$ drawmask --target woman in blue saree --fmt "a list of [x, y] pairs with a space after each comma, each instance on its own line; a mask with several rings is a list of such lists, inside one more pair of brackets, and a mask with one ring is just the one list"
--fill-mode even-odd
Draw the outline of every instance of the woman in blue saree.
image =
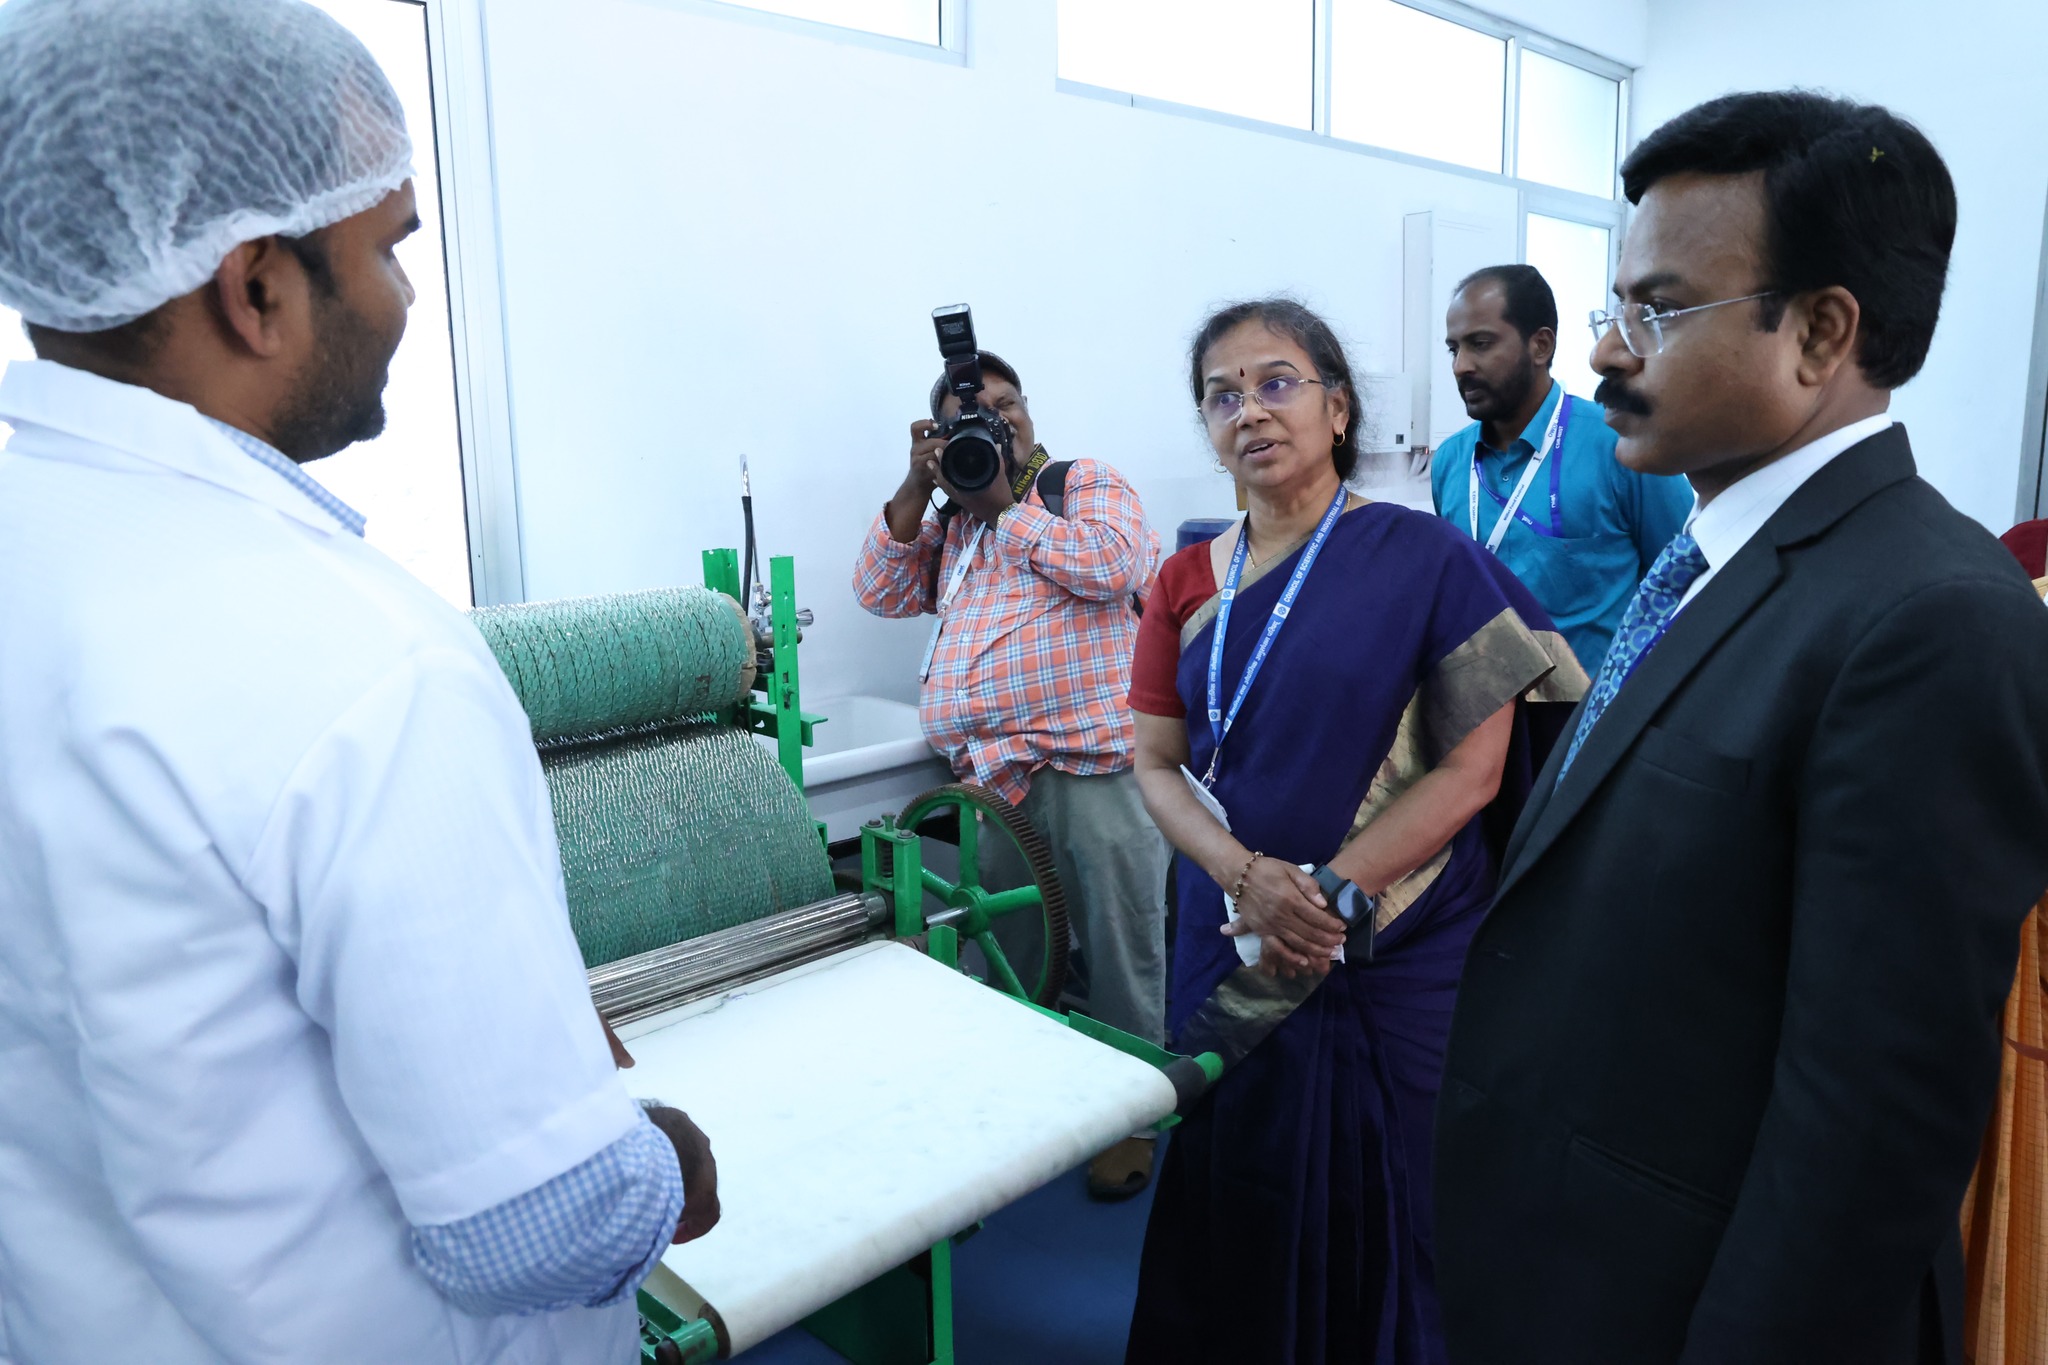
[[1180, 1051], [1218, 1051], [1229, 1069], [1174, 1133], [1157, 1182], [1127, 1360], [1133, 1365], [1183, 1365], [1204, 1361], [1429, 1365], [1445, 1359], [1431, 1275], [1429, 1151], [1439, 1071], [1464, 953], [1492, 894], [1499, 849], [1539, 760], [1528, 702], [1577, 700], [1586, 678], [1534, 599], [1491, 554], [1434, 517], [1346, 493], [1358, 399], [1341, 347], [1323, 321], [1292, 300], [1263, 300], [1222, 310], [1196, 335], [1190, 379], [1217, 455], [1245, 491], [1248, 514], [1238, 528], [1165, 563], [1143, 619], [1133, 682], [1138, 774], [1150, 813], [1176, 848], [1179, 921], [1168, 1021]]

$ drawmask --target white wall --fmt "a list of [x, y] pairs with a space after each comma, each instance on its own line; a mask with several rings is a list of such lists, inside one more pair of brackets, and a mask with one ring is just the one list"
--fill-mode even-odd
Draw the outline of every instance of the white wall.
[[1500, 261], [1514, 258], [1516, 200], [1508, 188], [1289, 138], [1055, 92], [1055, 0], [976, 2], [966, 67], [789, 30], [687, 0], [487, 0], [492, 108], [528, 594], [537, 598], [697, 581], [700, 548], [739, 544], [738, 458], [750, 455], [765, 552], [796, 554], [801, 598], [819, 617], [805, 644], [805, 690], [816, 697], [861, 690], [910, 699], [926, 625], [868, 619], [852, 600], [849, 572], [864, 529], [898, 481], [937, 361], [928, 311], [941, 303], [972, 302], [981, 341], [1020, 368], [1039, 432], [1056, 457], [1105, 457], [1132, 478], [1164, 537], [1187, 516], [1228, 512], [1233, 501], [1197, 427], [1183, 372], [1185, 341], [1212, 303], [1278, 289], [1297, 290], [1338, 325], [1362, 370], [1400, 369], [1402, 216], [1427, 208], [1491, 230]]
[[2039, 62], [2048, 45], [2048, 5], [2038, 0], [1856, 0], [1713, 0], [1651, 0], [1647, 59], [1637, 84], [1632, 132], [1639, 138], [1668, 117], [1729, 90], [1805, 86], [1888, 106], [1917, 123], [1942, 153], [1958, 186], [1959, 224], [1943, 313], [1926, 368], [1894, 398], [1893, 411], [1912, 431], [1921, 470], [1955, 505], [1999, 532], [2012, 524], [2048, 180], [2048, 103]]

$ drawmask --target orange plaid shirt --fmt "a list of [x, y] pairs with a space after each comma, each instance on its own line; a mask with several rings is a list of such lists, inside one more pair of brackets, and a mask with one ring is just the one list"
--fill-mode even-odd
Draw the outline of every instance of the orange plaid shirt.
[[[1132, 487], [1108, 465], [1082, 459], [1067, 471], [1065, 517], [1047, 511], [1035, 488], [990, 530], [965, 512], [950, 519], [942, 546], [939, 519], [927, 516], [914, 543], [895, 541], [882, 514], [872, 526], [854, 575], [855, 592], [866, 611], [892, 619], [936, 612], [964, 552], [975, 556], [940, 623], [940, 633], [921, 695], [920, 718], [927, 739], [962, 779], [986, 786], [1020, 804], [1041, 765], [1080, 775], [1119, 772], [1132, 764], [1133, 726], [1126, 702], [1138, 625], [1131, 599], [1148, 590], [1159, 561], [1159, 542]], [[935, 586], [931, 570], [933, 555], [942, 557]]]

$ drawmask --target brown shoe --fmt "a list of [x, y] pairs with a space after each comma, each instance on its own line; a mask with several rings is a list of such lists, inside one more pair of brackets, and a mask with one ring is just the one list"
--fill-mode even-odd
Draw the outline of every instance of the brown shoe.
[[1088, 1168], [1087, 1186], [1090, 1196], [1099, 1200], [1118, 1201], [1130, 1198], [1141, 1192], [1149, 1183], [1157, 1140], [1151, 1137], [1130, 1137], [1119, 1142], [1095, 1157]]

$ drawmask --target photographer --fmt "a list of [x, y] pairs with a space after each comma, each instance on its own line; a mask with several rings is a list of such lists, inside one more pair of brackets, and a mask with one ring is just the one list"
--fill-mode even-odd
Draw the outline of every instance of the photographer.
[[[1002, 419], [1002, 470], [978, 491], [958, 490], [941, 471], [945, 424], [959, 415], [960, 401], [943, 376], [931, 393], [931, 416], [912, 423], [909, 471], [870, 529], [855, 572], [855, 592], [866, 611], [891, 618], [938, 615], [923, 667], [920, 713], [924, 733], [961, 780], [986, 786], [1019, 806], [1051, 847], [1085, 963], [1086, 1014], [1150, 1041], [1163, 1042], [1165, 844], [1146, 812], [1132, 770], [1133, 724], [1125, 701], [1138, 626], [1135, 599], [1150, 586], [1159, 550], [1133, 488], [1110, 466], [1089, 460], [1048, 468], [1016, 372], [997, 356], [981, 351], [978, 405]], [[1146, 1136], [1118, 1143], [1090, 1164], [1089, 1188], [1098, 1198], [1128, 1197], [1150, 1179], [1153, 1142]], [[926, 511], [935, 489], [952, 501], [941, 515]], [[1049, 510], [1046, 495], [1061, 472], [1065, 483]]]

